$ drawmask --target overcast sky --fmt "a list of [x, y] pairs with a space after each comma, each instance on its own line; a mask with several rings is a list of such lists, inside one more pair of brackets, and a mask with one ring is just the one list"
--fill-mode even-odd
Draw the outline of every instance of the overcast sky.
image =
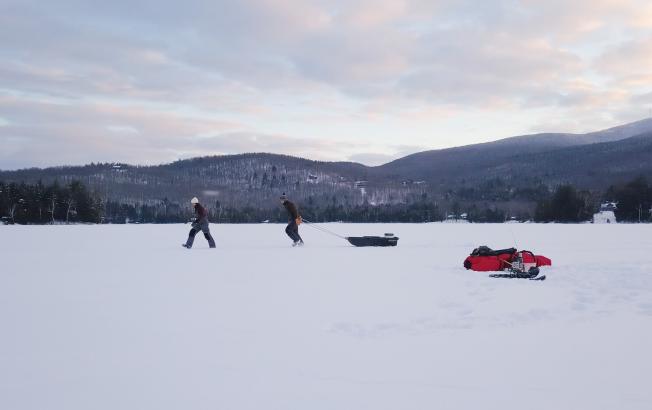
[[0, 0], [0, 169], [112, 161], [151, 165], [195, 156], [249, 152], [274, 152], [325, 160], [353, 160], [374, 165], [421, 150], [454, 146], [543, 131], [583, 132], [596, 130], [647, 117], [652, 107], [652, 3], [648, 0], [427, 0], [421, 1], [365, 0], [292, 1], [288, 0], [184, 1], [149, 0], [73, 1]]

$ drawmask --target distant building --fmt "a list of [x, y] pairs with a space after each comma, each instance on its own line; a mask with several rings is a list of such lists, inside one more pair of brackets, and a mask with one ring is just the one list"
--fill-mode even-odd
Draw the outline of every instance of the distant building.
[[366, 195], [366, 188], [368, 184], [368, 181], [364, 180], [357, 180], [359, 181], [355, 181], [354, 186], [355, 188], [359, 189], [362, 196], [365, 197]]
[[422, 180], [416, 181], [410, 179], [406, 179], [408, 180], [404, 180], [400, 183], [404, 186], [415, 185], [423, 185], [427, 182]]
[[444, 222], [451, 223], [469, 223], [467, 213], [463, 213], [459, 215], [460, 216], [453, 214], [448, 214]]
[[599, 212], [598, 212], [593, 215], [593, 223], [617, 223], [615, 213], [616, 208], [617, 210], [617, 204], [613, 202], [606, 202], [601, 205]]

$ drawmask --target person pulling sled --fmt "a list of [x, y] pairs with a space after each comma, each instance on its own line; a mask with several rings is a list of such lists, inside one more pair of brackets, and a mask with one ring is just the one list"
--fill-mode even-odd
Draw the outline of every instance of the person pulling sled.
[[298, 231], [298, 226], [302, 223], [302, 219], [299, 213], [295, 204], [288, 200], [287, 194], [283, 193], [280, 198], [282, 204], [288, 212], [289, 216], [289, 222], [285, 230], [286, 234], [291, 238], [293, 242], [292, 246], [303, 246], [304, 243]]
[[200, 231], [202, 231], [211, 248], [215, 248], [216, 246], [213, 238], [210, 233], [209, 227], [208, 212], [199, 202], [198, 198], [195, 197], [191, 199], [191, 203], [194, 209], [195, 215], [187, 241], [182, 246], [188, 249], [192, 248], [195, 236]]

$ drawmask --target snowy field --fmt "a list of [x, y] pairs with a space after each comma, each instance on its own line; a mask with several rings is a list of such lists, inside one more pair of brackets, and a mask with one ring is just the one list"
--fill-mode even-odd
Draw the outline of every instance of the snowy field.
[[[12, 410], [277, 409], [529, 409], [652, 409], [652, 225], [412, 224], [379, 225], [329, 224], [324, 226], [345, 235], [394, 233], [401, 238], [397, 248], [360, 248], [302, 225], [305, 248], [291, 248], [281, 225], [211, 225], [218, 249], [209, 249], [201, 233], [191, 251], [182, 248], [189, 225], [67, 226], [0, 226], [0, 409]], [[479, 244], [501, 249], [515, 244], [551, 258], [554, 266], [542, 269], [546, 282], [488, 278], [486, 273], [465, 271], [461, 261]]]

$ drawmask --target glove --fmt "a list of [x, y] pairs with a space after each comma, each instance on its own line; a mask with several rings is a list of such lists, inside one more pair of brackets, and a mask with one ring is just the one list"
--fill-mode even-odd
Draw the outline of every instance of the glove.
[[296, 218], [295, 221], [295, 222], [297, 226], [301, 224], [302, 222], [302, 217], [300, 216]]

